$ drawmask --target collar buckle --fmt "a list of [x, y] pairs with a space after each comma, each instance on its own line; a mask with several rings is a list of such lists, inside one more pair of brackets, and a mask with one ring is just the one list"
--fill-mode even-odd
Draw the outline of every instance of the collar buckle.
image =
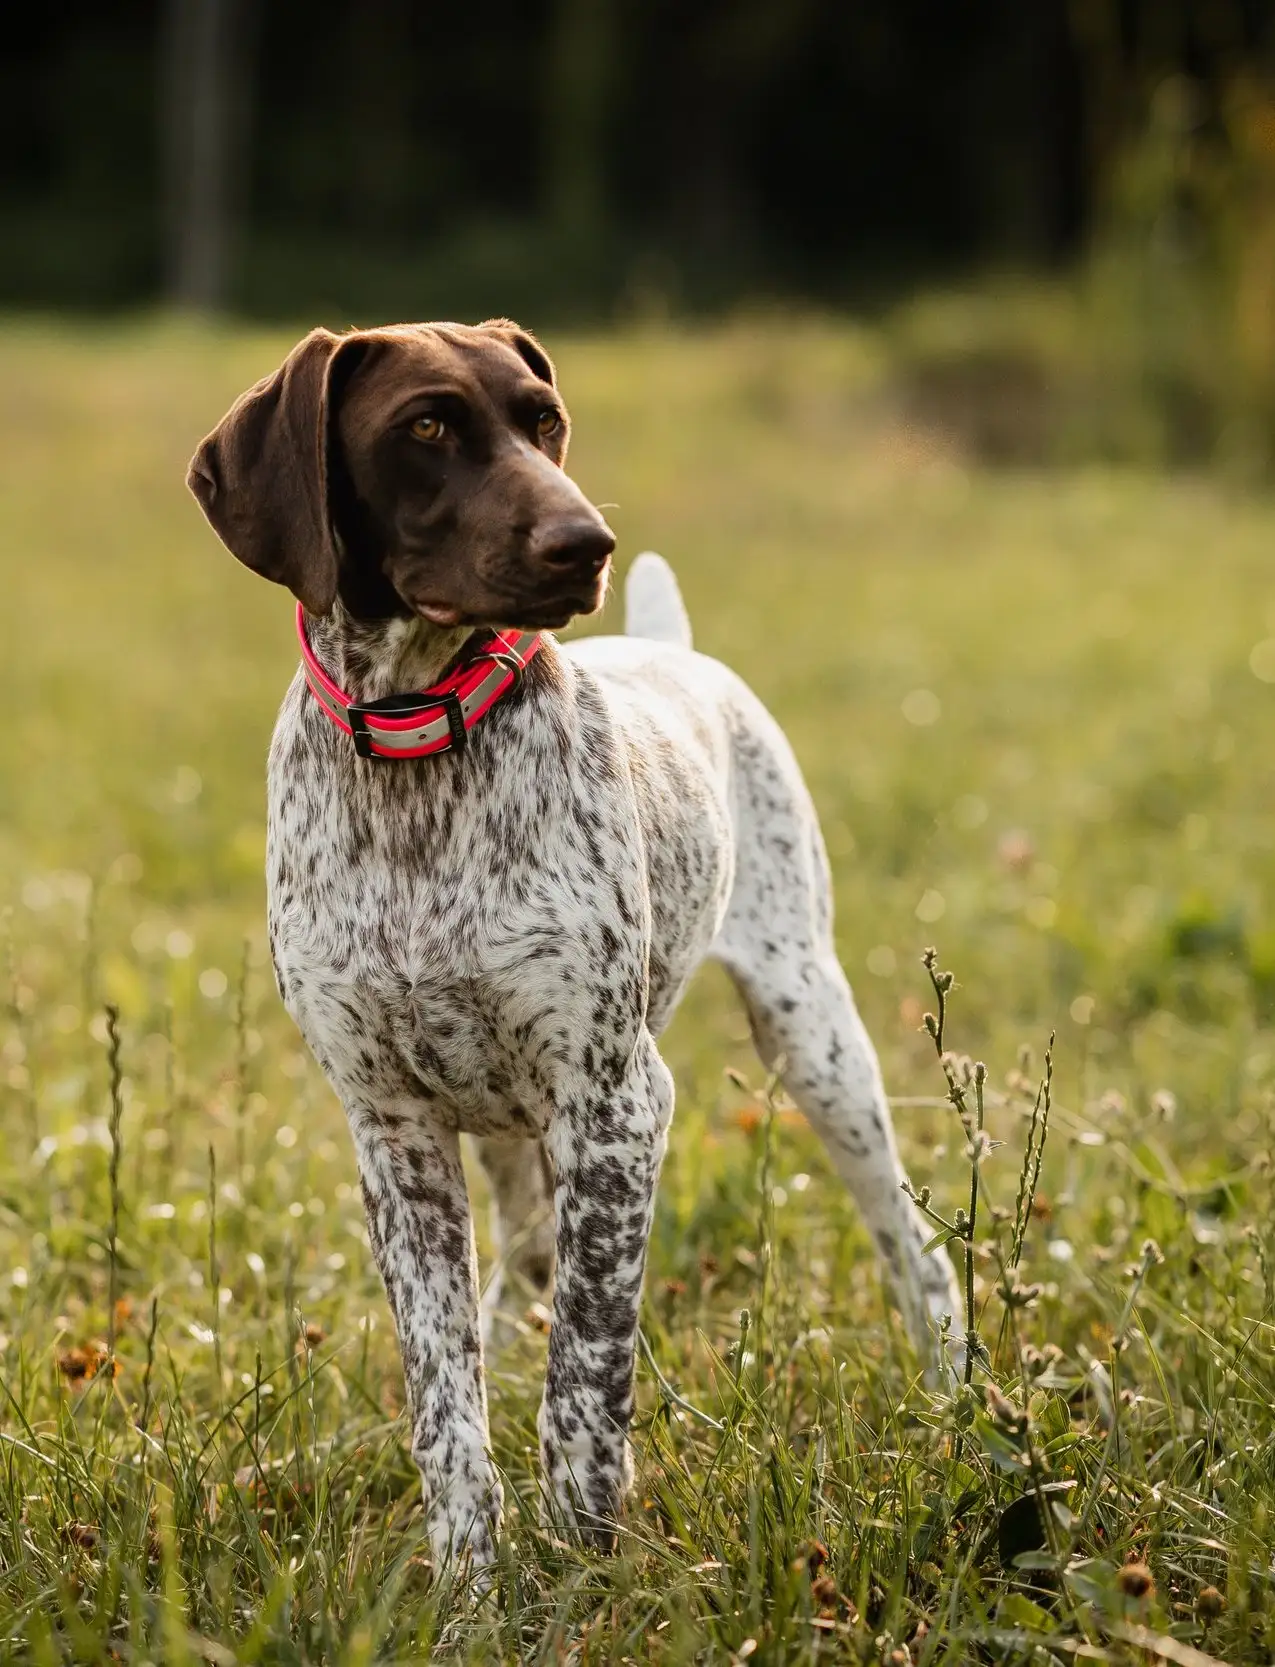
[[424, 720], [434, 715], [433, 709], [441, 707], [448, 724], [449, 741], [435, 750], [462, 752], [467, 745], [468, 735], [462, 703], [455, 690], [434, 693], [427, 703], [411, 696], [391, 695], [375, 702], [349, 704], [346, 710], [355, 752], [360, 758], [385, 759], [387, 754], [374, 751], [375, 731], [369, 727], [368, 718], [378, 716], [410, 717], [419, 715]]

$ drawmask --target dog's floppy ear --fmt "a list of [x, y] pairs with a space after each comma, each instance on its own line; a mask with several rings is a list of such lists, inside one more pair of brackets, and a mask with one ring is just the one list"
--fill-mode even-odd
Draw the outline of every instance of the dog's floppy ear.
[[485, 320], [478, 328], [483, 331], [496, 335], [519, 354], [536, 376], [551, 386], [556, 386], [556, 377], [553, 363], [536, 337], [513, 321], [505, 318]]
[[337, 593], [339, 545], [332, 518], [329, 487], [330, 413], [334, 365], [359, 338], [315, 329], [295, 347], [279, 369], [241, 396], [200, 446], [191, 463], [186, 481], [219, 538], [242, 563], [270, 580], [286, 586], [313, 615], [329, 613]]

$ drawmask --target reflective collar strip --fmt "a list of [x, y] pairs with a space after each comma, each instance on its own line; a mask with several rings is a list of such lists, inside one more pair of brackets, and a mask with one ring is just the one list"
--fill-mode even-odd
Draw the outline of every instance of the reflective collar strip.
[[521, 682], [524, 668], [542, 646], [539, 633], [493, 632], [460, 668], [432, 687], [362, 705], [350, 702], [342, 690], [327, 676], [314, 654], [307, 635], [303, 608], [298, 604], [296, 619], [304, 672], [311, 692], [327, 718], [353, 738], [360, 756], [378, 758], [414, 758], [463, 747], [467, 733], [504, 694]]

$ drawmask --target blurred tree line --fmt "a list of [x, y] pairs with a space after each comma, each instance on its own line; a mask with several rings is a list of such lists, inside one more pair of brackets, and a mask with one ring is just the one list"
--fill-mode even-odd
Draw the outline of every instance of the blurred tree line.
[[1130, 192], [1125, 163], [1157, 120], [1156, 91], [1172, 80], [1190, 88], [1189, 127], [1225, 151], [1236, 88], [1270, 78], [1275, 50], [1275, 0], [664, 0], [478, 0], [453, 8], [403, 0], [72, 0], [10, 13], [0, 74], [5, 259], [0, 263], [0, 302], [101, 307], [167, 298], [200, 307], [357, 317], [523, 311], [540, 319], [628, 310], [713, 307], [756, 293], [863, 304], [909, 280], [989, 267], [1055, 267], [1080, 253]]

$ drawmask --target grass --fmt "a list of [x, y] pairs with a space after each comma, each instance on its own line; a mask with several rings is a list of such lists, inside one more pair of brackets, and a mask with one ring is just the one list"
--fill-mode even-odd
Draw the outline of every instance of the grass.
[[687, 337], [664, 331], [553, 343], [577, 426], [573, 471], [612, 512], [624, 555], [654, 544], [676, 563], [702, 645], [744, 671], [782, 719], [809, 774], [834, 858], [842, 954], [881, 1052], [917, 1194], [971, 1279], [984, 1346], [967, 1389], [927, 1392], [851, 1210], [806, 1129], [761, 1079], [722, 979], [704, 975], [666, 1039], [680, 1098], [652, 1243], [635, 1432], [638, 1475], [619, 1558], [603, 1562], [540, 1533], [532, 1493], [544, 1319], [528, 1309], [515, 1348], [490, 1366], [494, 1448], [511, 1504], [497, 1596], [481, 1604], [429, 1568], [391, 1326], [364, 1232], [344, 1120], [274, 997], [262, 934], [262, 765], [274, 708], [294, 663], [287, 602], [220, 552], [180, 486], [185, 458], [235, 393], [278, 360], [287, 337], [149, 323], [106, 331], [36, 324], [0, 328], [0, 546], [7, 709], [0, 735], [0, 901], [7, 901], [0, 1038], [0, 1617], [5, 1661], [360, 1663], [439, 1657], [477, 1661], [1266, 1662], [1275, 1652], [1275, 1200], [1275, 838], [1267, 758], [1275, 674], [1275, 504], [1197, 479], [1105, 470], [989, 474], [892, 421], [878, 400], [881, 344], [849, 327], [763, 320]]

